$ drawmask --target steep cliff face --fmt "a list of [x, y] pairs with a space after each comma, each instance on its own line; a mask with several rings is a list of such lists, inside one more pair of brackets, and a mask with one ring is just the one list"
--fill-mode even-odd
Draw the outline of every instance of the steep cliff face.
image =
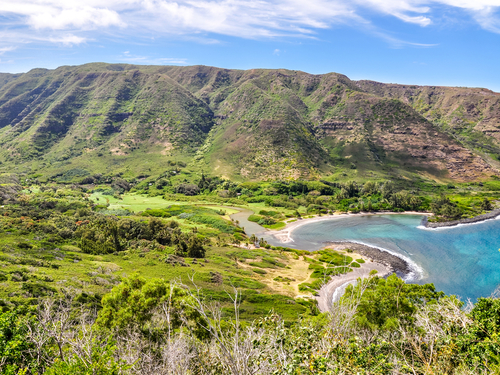
[[476, 148], [483, 148], [488, 151], [500, 154], [500, 94], [481, 88], [467, 88], [424, 86], [417, 86], [385, 84], [369, 81], [357, 81], [359, 88], [376, 95], [397, 99], [410, 106], [440, 129], [454, 136]]
[[483, 89], [438, 88], [380, 84], [368, 81], [355, 82], [340, 74], [313, 75], [298, 71], [278, 70], [232, 70], [201, 66], [184, 67], [88, 64], [75, 67], [62, 67], [55, 70], [37, 69], [21, 75], [0, 75], [0, 167], [7, 169], [14, 167], [59, 173], [71, 169], [109, 173], [119, 171], [137, 174], [146, 169], [159, 170], [168, 159], [180, 159], [192, 163], [192, 168], [211, 169], [215, 173], [240, 179], [303, 178], [355, 168], [360, 172], [377, 171], [383, 174], [392, 170], [405, 171], [443, 179], [468, 180], [486, 178], [497, 173], [480, 155], [500, 155], [500, 95]]

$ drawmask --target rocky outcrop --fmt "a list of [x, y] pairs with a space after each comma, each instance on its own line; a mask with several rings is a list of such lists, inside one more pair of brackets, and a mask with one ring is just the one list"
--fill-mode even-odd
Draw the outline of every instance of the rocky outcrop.
[[471, 224], [493, 219], [495, 219], [500, 216], [500, 209], [497, 209], [485, 214], [479, 215], [475, 217], [445, 222], [429, 222], [426, 216], [421, 224], [428, 228], [436, 228], [451, 227], [456, 226], [462, 224]]

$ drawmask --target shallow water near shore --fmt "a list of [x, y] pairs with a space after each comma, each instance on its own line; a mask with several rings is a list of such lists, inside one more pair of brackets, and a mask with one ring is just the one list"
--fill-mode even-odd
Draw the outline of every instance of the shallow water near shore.
[[434, 283], [437, 289], [458, 296], [463, 300], [489, 296], [500, 283], [500, 220], [491, 220], [476, 224], [432, 230], [419, 228], [423, 215], [366, 215], [364, 216], [344, 217], [308, 223], [298, 227], [291, 234], [292, 242], [282, 244], [270, 236], [264, 236], [273, 245], [309, 250], [318, 250], [330, 241], [353, 241], [385, 249], [409, 259], [420, 268], [420, 279], [412, 282], [423, 283]]

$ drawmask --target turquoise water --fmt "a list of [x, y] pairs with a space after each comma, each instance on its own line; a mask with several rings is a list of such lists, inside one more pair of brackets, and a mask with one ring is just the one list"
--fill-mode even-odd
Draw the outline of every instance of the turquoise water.
[[[491, 220], [480, 223], [435, 230], [419, 228], [422, 219], [421, 215], [367, 215], [362, 216], [335, 218], [328, 220], [308, 223], [296, 228], [292, 233], [293, 242], [285, 244], [296, 249], [316, 250], [324, 246], [326, 241], [354, 241], [385, 249], [409, 259], [414, 266], [416, 278], [412, 282], [423, 283], [434, 283], [437, 289], [458, 296], [463, 300], [470, 299], [474, 300], [482, 296], [488, 297], [500, 283], [500, 220]], [[278, 241], [267, 238], [269, 242], [279, 246]]]

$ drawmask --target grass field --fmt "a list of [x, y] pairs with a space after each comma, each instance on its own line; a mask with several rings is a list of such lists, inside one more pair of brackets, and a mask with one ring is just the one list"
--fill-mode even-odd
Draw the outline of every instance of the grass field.
[[[308, 303], [294, 300], [298, 293], [298, 283], [308, 279], [308, 262], [295, 259], [292, 253], [281, 254], [274, 250], [252, 250], [233, 247], [208, 247], [206, 259], [184, 258], [182, 263], [172, 265], [167, 261], [173, 249], [162, 251], [125, 251], [119, 254], [93, 255], [82, 253], [78, 247], [71, 245], [47, 248], [48, 244], [33, 236], [27, 237], [13, 231], [0, 233], [0, 263], [2, 267], [0, 273], [0, 300], [8, 300], [17, 303], [24, 303], [41, 296], [52, 295], [62, 290], [72, 290], [78, 295], [84, 293], [87, 297], [99, 301], [102, 296], [123, 279], [135, 273], [147, 278], [161, 278], [201, 287], [206, 296], [220, 300], [224, 303], [228, 302], [228, 295], [235, 287], [241, 290], [243, 296], [242, 309], [244, 319], [254, 319], [266, 314], [272, 310], [282, 315], [288, 320], [295, 320], [312, 306]], [[296, 278], [295, 287], [273, 281], [277, 274]], [[220, 275], [220, 281], [214, 281], [214, 275]], [[28, 243], [30, 247], [21, 246], [20, 251], [20, 243]], [[257, 267], [250, 266], [249, 263], [258, 263]]]
[[[109, 204], [108, 210], [124, 209], [134, 212], [139, 212], [151, 209], [165, 208], [172, 205], [193, 205], [193, 203], [194, 202], [172, 201], [165, 200], [162, 196], [149, 197], [149, 196], [143, 194], [127, 193], [122, 195], [120, 200], [110, 195], [105, 195], [101, 192], [96, 192], [91, 194], [90, 199], [97, 204]], [[198, 206], [216, 209], [222, 209], [229, 215], [230, 215], [239, 211], [225, 206], [210, 204], [212, 203], [200, 199], [200, 201], [194, 204]]]

